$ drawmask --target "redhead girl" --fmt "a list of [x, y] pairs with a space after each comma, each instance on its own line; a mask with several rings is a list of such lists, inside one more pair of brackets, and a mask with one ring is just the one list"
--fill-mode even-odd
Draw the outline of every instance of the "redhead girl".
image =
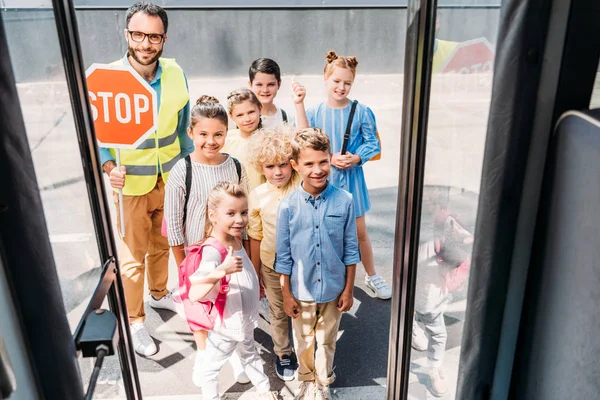
[[346, 127], [349, 119], [352, 102], [348, 97], [355, 79], [357, 63], [356, 57], [348, 57], [338, 56], [335, 51], [329, 51], [326, 56], [326, 64], [324, 70], [324, 79], [326, 90], [326, 99], [319, 105], [308, 110], [306, 114], [309, 125], [323, 130], [330, 138], [332, 155], [330, 180], [333, 185], [348, 191], [353, 195], [356, 217], [357, 230], [362, 263], [366, 271], [365, 284], [373, 293], [377, 297], [383, 299], [391, 299], [391, 290], [381, 276], [376, 273], [373, 256], [373, 252], [366, 225], [365, 216], [370, 207], [370, 201], [362, 166], [367, 161], [380, 152], [380, 145], [376, 135], [377, 131], [375, 117], [370, 108], [362, 104], [357, 104], [351, 127], [351, 132], [345, 154], [341, 154]]

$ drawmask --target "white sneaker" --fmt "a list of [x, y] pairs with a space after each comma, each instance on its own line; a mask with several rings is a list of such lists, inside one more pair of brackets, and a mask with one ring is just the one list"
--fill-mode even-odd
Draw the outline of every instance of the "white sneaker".
[[235, 375], [236, 379], [236, 382], [244, 385], [250, 383], [251, 381], [250, 379], [245, 372], [244, 373], [243, 371]]
[[169, 310], [173, 312], [178, 312], [171, 292], [168, 292], [165, 296], [157, 300], [151, 295], [149, 303], [152, 308], [164, 309]]
[[314, 382], [308, 381], [303, 381], [300, 385], [298, 394], [296, 395], [295, 400], [314, 400], [315, 396], [316, 387]]
[[139, 322], [133, 324], [130, 326], [133, 343], [134, 348], [135, 352], [142, 356], [146, 357], [151, 356], [157, 353], [158, 351], [157, 347], [153, 340], [148, 333], [143, 323]]
[[365, 285], [372, 291], [374, 295], [380, 299], [386, 300], [391, 298], [392, 292], [383, 278], [379, 275], [376, 274], [371, 276], [365, 276]]
[[412, 346], [415, 350], [422, 351], [427, 350], [429, 343], [428, 339], [425, 332], [418, 322], [413, 320], [412, 339]]
[[195, 386], [200, 388], [202, 385], [202, 365], [205, 351], [196, 351], [196, 355], [193, 368], [192, 375], [192, 379], [193, 383]]
[[429, 371], [430, 385], [429, 389], [432, 394], [437, 397], [441, 397], [445, 395], [448, 391], [448, 386], [445, 378], [440, 368], [430, 367]]
[[330, 400], [332, 399], [329, 385], [326, 385], [316, 384], [315, 391], [314, 390], [315, 396], [315, 400]]

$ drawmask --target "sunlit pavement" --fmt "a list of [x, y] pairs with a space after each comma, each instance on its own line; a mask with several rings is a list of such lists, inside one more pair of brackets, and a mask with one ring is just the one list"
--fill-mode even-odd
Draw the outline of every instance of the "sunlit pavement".
[[[54, 254], [70, 324], [74, 329], [97, 282], [100, 263], [68, 95], [64, 81], [19, 84], [19, 92]], [[434, 79], [427, 151], [426, 184], [452, 186], [454, 208], [468, 227], [472, 229], [479, 181], [489, 97], [482, 91], [466, 97], [444, 95], [443, 86]], [[372, 208], [367, 217], [378, 272], [391, 284], [396, 198], [398, 179], [402, 90], [402, 75], [362, 75], [358, 74], [351, 96], [370, 106], [376, 115], [383, 146], [383, 156], [380, 161], [366, 163], [365, 172], [370, 190]], [[334, 397], [348, 399], [385, 399], [390, 311], [390, 302], [371, 298], [364, 287], [364, 271], [360, 265], [357, 271], [354, 308], [342, 318], [336, 357]], [[142, 390], [146, 399], [200, 398], [200, 391], [191, 382], [194, 345], [185, 323], [175, 314], [146, 307], [148, 328], [160, 348], [159, 354], [147, 359], [137, 358]], [[445, 315], [449, 334], [444, 371], [451, 389], [444, 398], [452, 399], [456, 380], [465, 301], [457, 301]], [[274, 356], [266, 322], [262, 321], [255, 334], [273, 389], [281, 392], [282, 398], [291, 398], [298, 385], [295, 381], [285, 385], [274, 374]], [[229, 91], [246, 85], [246, 77], [210, 79], [195, 79], [191, 77], [189, 81], [192, 102], [202, 94], [211, 94], [224, 101]], [[411, 399], [434, 398], [427, 389], [426, 353], [413, 351], [409, 387]], [[117, 359], [113, 357], [107, 361], [96, 398], [116, 398], [119, 391]], [[298, 76], [297, 80], [307, 87], [307, 107], [315, 105], [323, 99], [322, 76]], [[221, 386], [227, 398], [247, 398], [250, 385], [234, 384], [227, 365], [221, 373]], [[286, 76], [276, 101], [290, 113], [293, 109], [289, 87], [291, 77]], [[87, 382], [91, 369], [91, 359], [81, 359], [82, 381]], [[172, 259], [170, 267], [170, 288], [176, 284], [175, 266]], [[427, 230], [424, 226], [421, 240], [429, 240]]]

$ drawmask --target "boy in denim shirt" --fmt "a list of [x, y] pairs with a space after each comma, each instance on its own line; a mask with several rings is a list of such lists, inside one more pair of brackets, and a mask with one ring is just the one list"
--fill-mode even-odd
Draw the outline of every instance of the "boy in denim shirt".
[[[314, 127], [297, 131], [292, 141], [293, 150], [291, 164], [303, 180], [298, 189], [280, 203], [277, 220], [277, 237], [275, 271], [280, 273], [285, 312], [292, 318], [292, 325], [297, 343], [296, 351], [299, 363], [298, 378], [302, 383], [297, 399], [330, 399], [329, 385], [335, 380], [333, 365], [336, 342], [342, 312], [348, 311], [353, 303], [353, 291], [356, 265], [360, 260], [353, 202], [351, 194], [330, 184], [327, 179], [330, 171], [330, 143], [326, 134]], [[317, 349], [315, 355], [315, 338]]]

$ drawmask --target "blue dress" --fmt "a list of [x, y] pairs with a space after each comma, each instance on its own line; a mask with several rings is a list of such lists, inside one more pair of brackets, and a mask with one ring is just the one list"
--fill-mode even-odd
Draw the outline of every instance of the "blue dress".
[[[362, 165], [372, 157], [380, 152], [380, 144], [376, 134], [377, 128], [374, 114], [369, 107], [358, 103], [352, 123], [351, 135], [347, 147], [347, 151], [360, 156], [362, 162], [348, 169], [342, 170], [332, 166], [330, 178], [330, 182], [334, 185], [350, 192], [353, 196], [356, 218], [364, 215], [370, 208], [370, 202]], [[343, 139], [351, 108], [351, 104], [342, 109], [328, 107], [324, 102], [306, 112], [309, 126], [320, 128], [329, 136], [331, 143], [331, 153], [340, 153], [343, 143]]]

